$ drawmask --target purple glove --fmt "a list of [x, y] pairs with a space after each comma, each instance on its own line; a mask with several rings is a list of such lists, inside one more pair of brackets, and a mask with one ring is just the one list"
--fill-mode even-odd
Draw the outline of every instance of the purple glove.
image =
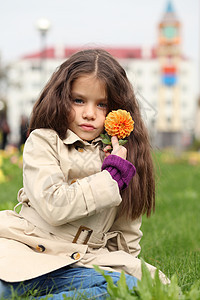
[[136, 171], [135, 167], [133, 164], [126, 160], [118, 156], [114, 155], [111, 154], [104, 159], [102, 166], [102, 170], [106, 170], [109, 172], [113, 179], [117, 181], [118, 185], [120, 190], [125, 189], [128, 185], [133, 176], [135, 175]]

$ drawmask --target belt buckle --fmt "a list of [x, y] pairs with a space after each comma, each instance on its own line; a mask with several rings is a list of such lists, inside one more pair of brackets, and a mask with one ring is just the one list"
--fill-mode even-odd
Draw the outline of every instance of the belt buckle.
[[93, 230], [85, 226], [80, 226], [74, 238], [72, 243], [76, 243], [80, 236], [80, 235], [83, 231], [87, 231], [88, 232], [86, 237], [83, 243], [84, 245], [87, 244], [88, 241], [93, 231]]

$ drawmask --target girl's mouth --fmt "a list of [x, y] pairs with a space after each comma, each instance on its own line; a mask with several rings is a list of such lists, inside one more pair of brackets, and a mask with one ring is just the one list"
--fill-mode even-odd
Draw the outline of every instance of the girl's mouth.
[[81, 124], [80, 126], [83, 130], [87, 131], [91, 131], [95, 129], [95, 127], [93, 125], [84, 123], [85, 124]]

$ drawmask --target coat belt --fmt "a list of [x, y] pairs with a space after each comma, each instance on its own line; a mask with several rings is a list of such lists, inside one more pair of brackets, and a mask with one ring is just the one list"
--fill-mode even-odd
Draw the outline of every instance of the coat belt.
[[31, 207], [23, 205], [19, 215], [24, 218], [31, 223], [41, 229], [51, 233], [69, 242], [80, 244], [85, 244], [94, 249], [99, 249], [97, 248], [105, 247], [108, 241], [113, 238], [116, 238], [117, 245], [119, 250], [124, 250], [125, 252], [129, 252], [129, 249], [125, 239], [123, 233], [119, 231], [115, 231], [103, 233], [93, 231], [92, 229], [84, 226], [77, 227], [69, 223], [65, 225], [62, 225], [57, 227], [49, 224], [39, 216], [37, 212]]

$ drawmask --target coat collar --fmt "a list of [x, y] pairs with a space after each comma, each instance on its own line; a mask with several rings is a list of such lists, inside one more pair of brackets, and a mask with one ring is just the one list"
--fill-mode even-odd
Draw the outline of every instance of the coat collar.
[[[69, 145], [73, 144], [78, 141], [79, 141], [85, 145], [90, 145], [90, 143], [81, 139], [81, 138], [77, 136], [74, 132], [69, 129], [67, 131], [66, 137], [63, 141], [63, 143]], [[95, 144], [100, 141], [102, 141], [102, 139], [99, 135], [99, 137], [95, 138], [92, 142], [91, 144]]]

